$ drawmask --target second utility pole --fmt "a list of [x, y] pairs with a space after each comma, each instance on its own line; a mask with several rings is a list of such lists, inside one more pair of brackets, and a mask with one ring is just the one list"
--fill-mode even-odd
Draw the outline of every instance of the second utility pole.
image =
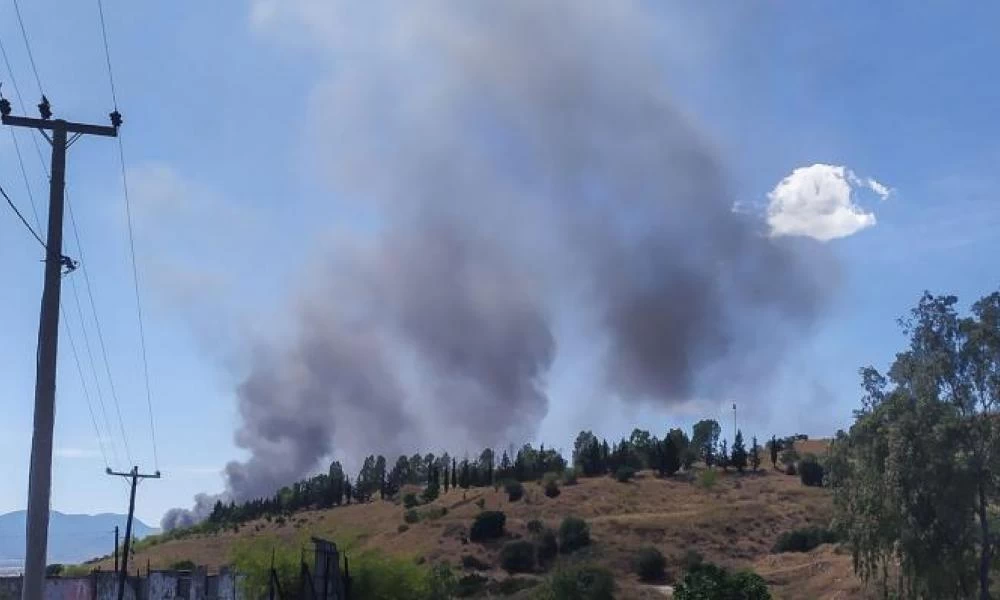
[[[46, 564], [50, 501], [59, 316], [62, 269], [73, 270], [76, 264], [62, 253], [66, 150], [70, 144], [83, 134], [116, 137], [121, 120], [117, 112], [111, 114], [113, 127], [68, 122], [60, 119], [52, 120], [49, 101], [43, 96], [39, 109], [42, 119], [12, 116], [10, 102], [0, 98], [0, 116], [3, 124], [40, 130], [50, 142], [52, 149], [49, 208], [45, 249], [45, 271], [36, 356], [36, 380], [26, 526], [25, 568], [22, 592], [23, 600], [42, 599]], [[52, 131], [51, 138], [44, 131]], [[75, 134], [68, 140], [67, 133]]]
[[124, 596], [125, 584], [127, 577], [128, 560], [131, 547], [131, 541], [132, 527], [135, 504], [136, 488], [139, 480], [147, 478], [160, 478], [160, 472], [158, 471], [154, 474], [140, 474], [138, 471], [138, 466], [134, 466], [129, 473], [115, 472], [108, 468], [105, 470], [108, 475], [120, 476], [125, 477], [130, 479], [131, 486], [129, 508], [126, 524], [124, 545], [118, 587], [118, 600], [123, 600]]

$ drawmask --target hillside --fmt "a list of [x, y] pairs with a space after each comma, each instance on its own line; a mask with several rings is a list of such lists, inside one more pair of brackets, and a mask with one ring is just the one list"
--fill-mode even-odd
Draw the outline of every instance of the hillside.
[[[77, 563], [95, 555], [107, 553], [114, 545], [114, 529], [117, 524], [124, 536], [126, 515], [107, 513], [93, 515], [67, 514], [52, 510], [50, 518], [50, 524], [48, 554], [50, 563]], [[18, 560], [24, 557], [26, 511], [15, 511], [0, 515], [0, 559]], [[139, 520], [134, 518], [133, 529], [135, 537], [142, 538], [157, 531]]]
[[[184, 559], [216, 567], [227, 562], [235, 545], [259, 537], [298, 546], [311, 535], [336, 539], [352, 553], [374, 550], [433, 563], [445, 561], [454, 566], [461, 564], [461, 556], [471, 554], [496, 566], [499, 546], [463, 543], [462, 538], [480, 508], [476, 504], [482, 499], [485, 508], [505, 511], [508, 531], [512, 536], [527, 536], [526, 523], [537, 518], [556, 528], [562, 518], [570, 514], [588, 520], [595, 543], [585, 552], [590, 559], [616, 572], [621, 598], [659, 598], [663, 593], [639, 583], [630, 568], [637, 548], [654, 544], [667, 557], [670, 576], [681, 575], [684, 552], [695, 550], [708, 560], [734, 568], [752, 567], [768, 581], [776, 598], [801, 599], [858, 597], [861, 585], [851, 573], [850, 557], [826, 545], [808, 553], [770, 554], [779, 533], [810, 525], [827, 525], [832, 511], [831, 499], [828, 490], [804, 487], [797, 478], [764, 468], [760, 474], [721, 474], [713, 489], [705, 489], [687, 477], [663, 480], [646, 471], [630, 483], [620, 483], [610, 477], [580, 478], [578, 485], [564, 486], [558, 498], [547, 498], [538, 484], [526, 484], [525, 499], [509, 503], [504, 492], [486, 488], [452, 491], [417, 511], [429, 515], [438, 507], [448, 508], [446, 515], [421, 520], [402, 531], [404, 508], [388, 500], [297, 514], [285, 524], [257, 520], [233, 532], [194, 536], [139, 549], [136, 563], [162, 567]], [[821, 451], [825, 443], [813, 441], [797, 444], [799, 451]], [[507, 576], [497, 568], [490, 575], [499, 579]], [[110, 561], [103, 560], [100, 568], [110, 568]]]

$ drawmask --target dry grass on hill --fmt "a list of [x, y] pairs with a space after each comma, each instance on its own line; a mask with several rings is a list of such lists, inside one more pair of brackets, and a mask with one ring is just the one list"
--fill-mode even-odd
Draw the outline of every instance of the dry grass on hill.
[[[634, 481], [622, 484], [609, 477], [580, 479], [578, 485], [564, 486], [558, 498], [546, 498], [540, 485], [525, 483], [525, 498], [512, 504], [501, 489], [452, 490], [433, 503], [416, 509], [423, 514], [445, 507], [448, 513], [437, 518], [426, 518], [399, 532], [405, 510], [401, 505], [386, 501], [295, 514], [285, 525], [260, 520], [219, 535], [194, 536], [141, 549], [134, 564], [159, 568], [184, 559], [216, 567], [227, 562], [232, 544], [252, 536], [264, 536], [289, 544], [303, 543], [311, 535], [336, 539], [352, 552], [375, 550], [434, 563], [444, 561], [458, 567], [463, 555], [470, 554], [496, 566], [500, 544], [483, 545], [464, 541], [473, 518], [483, 507], [506, 512], [509, 536], [528, 536], [526, 523], [540, 518], [547, 527], [557, 528], [563, 516], [582, 516], [590, 525], [594, 544], [584, 552], [588, 558], [615, 571], [622, 598], [663, 598], [662, 593], [638, 582], [631, 569], [634, 554], [641, 546], [654, 545], [667, 557], [671, 578], [682, 575], [682, 556], [691, 549], [702, 554], [705, 559], [732, 568], [753, 568], [767, 580], [776, 598], [805, 599], [861, 597], [861, 586], [851, 572], [850, 556], [827, 545], [808, 553], [769, 554], [778, 534], [799, 527], [828, 525], [832, 508], [828, 490], [804, 487], [798, 479], [766, 468], [758, 474], [721, 473], [713, 489], [706, 489], [685, 477], [663, 480], [646, 471]], [[824, 441], [797, 443], [799, 452], [824, 452]], [[489, 574], [499, 579], [506, 575], [497, 568]]]

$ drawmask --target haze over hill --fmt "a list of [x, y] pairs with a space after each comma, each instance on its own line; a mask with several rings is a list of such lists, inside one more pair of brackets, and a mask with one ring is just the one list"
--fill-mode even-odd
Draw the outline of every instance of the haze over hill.
[[[50, 563], [77, 563], [97, 555], [107, 554], [114, 548], [114, 527], [119, 526], [123, 537], [127, 516], [122, 514], [105, 513], [93, 515], [75, 514], [66, 514], [52, 510], [50, 522], [48, 554]], [[0, 559], [5, 567], [17, 567], [17, 561], [23, 559], [25, 547], [25, 521], [26, 513], [22, 510], [0, 515]], [[136, 538], [142, 538], [158, 531], [136, 518], [133, 522], [133, 533]]]

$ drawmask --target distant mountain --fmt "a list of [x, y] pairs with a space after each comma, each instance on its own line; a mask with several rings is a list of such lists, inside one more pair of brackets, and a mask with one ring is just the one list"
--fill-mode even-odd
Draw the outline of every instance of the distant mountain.
[[[127, 515], [107, 513], [92, 515], [68, 514], [52, 511], [50, 516], [48, 558], [48, 563], [78, 563], [88, 559], [112, 553], [114, 548], [114, 529], [116, 525], [120, 527], [121, 535], [124, 536]], [[23, 559], [25, 539], [26, 511], [17, 511], [0, 515], [0, 563]], [[135, 518], [133, 522], [133, 537], [142, 538], [158, 531]]]

